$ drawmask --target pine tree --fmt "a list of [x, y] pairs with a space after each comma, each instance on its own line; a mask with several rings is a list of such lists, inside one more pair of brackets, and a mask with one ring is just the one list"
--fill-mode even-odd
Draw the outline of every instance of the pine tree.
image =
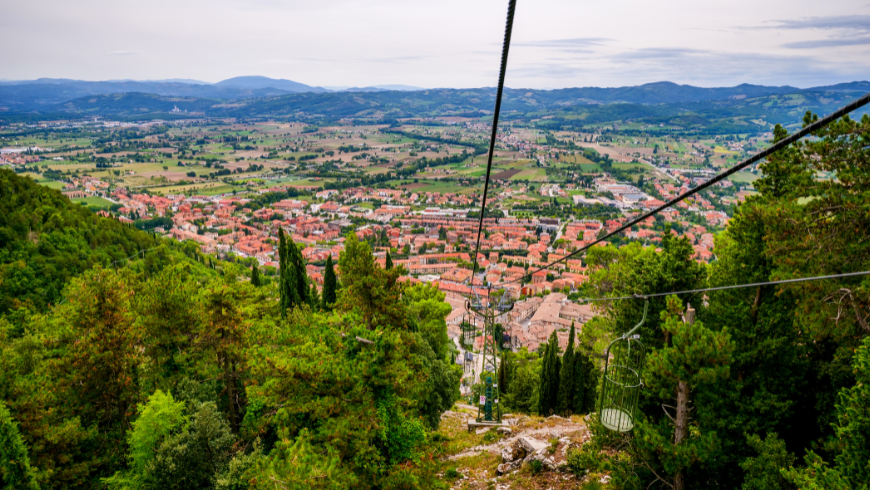
[[322, 297], [323, 306], [325, 310], [329, 310], [336, 300], [336, 278], [331, 255], [327, 257], [324, 273], [324, 279]]
[[387, 251], [386, 257], [385, 270], [389, 270], [393, 268], [393, 262], [389, 251]]
[[39, 486], [36, 481], [34, 471], [30, 465], [27, 448], [19, 433], [18, 426], [3, 402], [0, 400], [0, 485], [5, 489], [15, 489], [38, 490]]
[[568, 415], [572, 412], [574, 399], [575, 385], [574, 367], [575, 360], [574, 351], [575, 329], [574, 323], [572, 322], [569, 335], [568, 345], [562, 359], [562, 364], [560, 374], [560, 382], [557, 399], [557, 412], [564, 415]]
[[250, 281], [253, 286], [258, 287], [262, 285], [261, 277], [259, 271], [257, 262], [255, 262], [251, 274], [251, 281]]
[[551, 335], [545, 351], [541, 373], [539, 389], [538, 413], [545, 416], [548, 415], [556, 409], [556, 401], [558, 393], [561, 363], [558, 354], [558, 341], [555, 330]]

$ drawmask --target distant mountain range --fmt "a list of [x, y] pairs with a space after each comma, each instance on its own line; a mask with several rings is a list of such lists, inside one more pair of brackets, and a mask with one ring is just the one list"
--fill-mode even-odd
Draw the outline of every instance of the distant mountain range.
[[332, 90], [284, 79], [275, 79], [259, 76], [240, 76], [221, 81], [214, 84], [190, 79], [173, 79], [140, 81], [134, 80], [87, 81], [68, 79], [42, 78], [35, 80], [20, 81], [0, 79], [0, 110], [23, 111], [38, 110], [74, 99], [91, 95], [100, 95], [122, 93], [145, 93], [168, 96], [215, 98], [232, 100], [283, 95], [295, 93], [323, 93], [335, 91], [350, 92], [405, 91], [424, 90], [420, 88], [402, 85], [382, 85], [366, 87], [343, 87]]
[[[183, 112], [222, 117], [273, 117], [300, 112], [327, 117], [370, 117], [393, 118], [454, 114], [483, 116], [492, 112], [495, 88], [455, 89], [426, 89], [397, 85], [384, 85], [369, 87], [315, 87], [292, 81], [245, 75], [210, 84], [181, 79], [146, 81], [117, 80], [96, 82], [58, 79], [0, 82], [0, 118], [8, 119], [17, 114], [27, 119], [58, 113], [136, 118], [161, 116], [176, 108]], [[823, 114], [843, 103], [870, 91], [870, 82], [861, 81], [804, 89], [788, 86], [767, 86], [744, 84], [733, 87], [706, 88], [662, 82], [629, 87], [604, 88], [592, 87], [546, 90], [506, 88], [502, 109], [506, 119], [517, 117], [532, 119], [547, 116], [555, 124], [566, 127], [598, 122], [632, 120], [660, 124], [707, 127], [725, 124], [756, 124], [765, 128], [768, 122], [797, 123], [803, 111], [810, 110]]]

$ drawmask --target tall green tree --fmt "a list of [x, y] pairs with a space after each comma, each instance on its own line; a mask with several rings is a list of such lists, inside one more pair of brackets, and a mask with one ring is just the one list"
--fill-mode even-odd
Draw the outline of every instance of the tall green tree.
[[558, 354], [559, 350], [558, 340], [555, 330], [551, 335], [547, 344], [542, 368], [540, 378], [537, 409], [539, 414], [546, 416], [557, 410], [558, 394], [560, 384], [559, 379], [561, 368], [561, 362]]
[[254, 262], [251, 274], [251, 284], [256, 287], [262, 286], [262, 281], [257, 262]]
[[324, 310], [329, 310], [335, 304], [336, 300], [337, 279], [335, 273], [331, 254], [327, 258], [323, 277], [324, 277], [322, 297]]
[[862, 344], [856, 351], [853, 361], [856, 384], [841, 391], [836, 406], [836, 422], [834, 426], [835, 438], [828, 443], [827, 448], [833, 455], [833, 463], [827, 463], [814, 451], [809, 451], [805, 459], [808, 467], [799, 469], [793, 468], [783, 472], [788, 479], [802, 489], [813, 490], [831, 489], [838, 490], [867, 490], [870, 486], [870, 337], [864, 337]]
[[370, 247], [366, 242], [359, 241], [355, 234], [351, 232], [346, 236], [345, 249], [339, 258], [342, 286], [338, 296], [337, 307], [340, 311], [356, 311], [361, 314], [364, 322], [370, 329], [378, 325], [396, 328], [408, 328], [409, 322], [401, 302], [402, 284], [397, 281], [401, 272], [397, 269], [386, 270], [376, 267]]
[[31, 468], [27, 448], [19, 433], [17, 423], [12, 419], [11, 415], [2, 400], [0, 400], [0, 490], [38, 490], [39, 488], [34, 470]]
[[386, 256], [385, 269], [389, 270], [393, 268], [393, 262], [390, 253], [389, 249], [386, 254]]
[[282, 318], [286, 317], [287, 310], [291, 307], [291, 298], [289, 284], [288, 258], [287, 245], [283, 229], [279, 227], [279, 285], [280, 309]]
[[[668, 309], [661, 313], [662, 328], [670, 337], [669, 345], [653, 352], [648, 359], [645, 381], [654, 395], [659, 399], [668, 403], [662, 406], [674, 414], [667, 414], [673, 424], [649, 422], [641, 417], [636, 426], [636, 432], [632, 445], [634, 456], [651, 470], [657, 479], [675, 490], [696, 487], [687, 478], [687, 472], [699, 461], [709, 459], [715, 448], [716, 442], [715, 433], [701, 429], [698, 436], [690, 437], [690, 411], [693, 392], [700, 385], [713, 383], [728, 376], [733, 348], [728, 331], [715, 332], [708, 329], [699, 321], [692, 322], [692, 311], [687, 312], [687, 323], [682, 320], [682, 303], [676, 296], [668, 296]], [[673, 436], [672, 443], [667, 442]]]
[[304, 305], [309, 303], [309, 289], [307, 272], [301, 250], [292, 240], [287, 240], [288, 269], [289, 275], [288, 282], [288, 286], [292, 300], [291, 307]]
[[575, 327], [573, 321], [570, 328], [568, 343], [564, 354], [561, 361], [560, 382], [557, 399], [557, 412], [563, 415], [569, 415], [572, 411], [574, 403], [575, 387], [575, 358], [574, 353]]

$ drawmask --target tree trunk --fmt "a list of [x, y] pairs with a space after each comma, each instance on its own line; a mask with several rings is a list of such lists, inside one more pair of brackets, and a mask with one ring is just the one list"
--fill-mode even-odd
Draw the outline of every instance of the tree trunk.
[[[675, 446], [679, 446], [686, 437], [688, 433], [688, 416], [689, 394], [689, 388], [686, 381], [682, 380], [678, 382], [676, 395], [677, 399], [676, 408]], [[674, 484], [674, 490], [684, 490], [685, 486], [683, 471], [680, 471], [675, 475]], [[689, 304], [684, 319], [686, 324], [691, 325], [694, 323], [695, 311]]]

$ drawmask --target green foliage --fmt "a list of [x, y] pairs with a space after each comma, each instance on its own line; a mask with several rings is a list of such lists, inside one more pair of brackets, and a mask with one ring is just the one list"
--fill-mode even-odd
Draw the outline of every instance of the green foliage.
[[38, 490], [39, 486], [36, 480], [35, 473], [30, 465], [27, 448], [20, 436], [17, 425], [3, 402], [0, 400], [0, 489], [5, 490]]
[[559, 351], [558, 340], [555, 330], [551, 335], [547, 345], [540, 377], [538, 396], [537, 410], [539, 414], [546, 416], [556, 411], [557, 407], [559, 386], [559, 377], [561, 369], [561, 362], [558, 353]]
[[29, 178], [17, 176], [10, 170], [0, 170], [0, 315], [21, 305], [42, 312], [48, 305], [59, 303], [65, 284], [72, 278], [97, 264], [107, 265], [111, 262], [129, 257], [138, 251], [155, 247], [159, 244], [153, 236], [114, 220], [98, 216], [83, 206], [74, 205], [58, 191], [41, 186]]
[[128, 435], [129, 453], [129, 465], [134, 473], [144, 473], [148, 464], [154, 460], [155, 455], [158, 444], [176, 430], [184, 426], [186, 422], [184, 415], [185, 404], [181, 402], [176, 402], [171, 395], [158, 390], [148, 399], [137, 420], [133, 422], [132, 429]]
[[668, 296], [667, 310], [661, 312], [662, 330], [670, 336], [670, 345], [652, 353], [648, 358], [646, 382], [651, 390], [660, 398], [670, 398], [674, 395], [677, 382], [686, 382], [690, 391], [702, 384], [712, 383], [718, 380], [728, 377], [733, 347], [728, 331], [714, 332], [706, 328], [702, 322], [698, 321], [691, 325], [682, 321], [682, 302], [675, 296]]
[[565, 459], [568, 467], [575, 475], [581, 476], [588, 472], [596, 472], [603, 469], [602, 459], [599, 453], [599, 448], [590, 442], [578, 448], [570, 448]]
[[568, 345], [561, 361], [560, 382], [557, 398], [557, 412], [564, 415], [569, 415], [572, 410], [574, 404], [575, 388], [575, 359], [574, 352], [575, 330], [574, 323], [572, 322], [569, 334]]
[[331, 253], [327, 258], [323, 278], [324, 277], [322, 299], [324, 310], [329, 310], [336, 301], [337, 281], [332, 260]]
[[401, 297], [402, 288], [398, 281], [401, 271], [397, 269], [385, 270], [375, 265], [370, 246], [365, 242], [360, 242], [354, 233], [349, 233], [346, 238], [345, 247], [339, 260], [342, 288], [339, 293], [337, 308], [345, 312], [357, 310], [361, 315], [364, 323], [370, 330], [378, 326], [408, 329], [408, 318], [403, 315]]
[[832, 466], [827, 463], [813, 451], [809, 451], [805, 459], [808, 468], [802, 469], [791, 469], [783, 473], [788, 479], [802, 489], [846, 489], [865, 490], [870, 488], [870, 337], [865, 337], [860, 348], [856, 351], [853, 363], [856, 383], [853, 387], [844, 389], [840, 393], [836, 409], [837, 421], [834, 425], [835, 438], [829, 446], [834, 455]]
[[211, 488], [218, 474], [225, 469], [230, 459], [233, 439], [229, 426], [224, 418], [218, 411], [215, 403], [204, 403], [191, 417], [189, 428], [167, 439], [158, 447], [152, 467], [148, 470], [148, 480], [153, 488]]
[[251, 274], [251, 284], [256, 287], [262, 286], [262, 281], [259, 270], [258, 264], [255, 262], [252, 269]]
[[740, 465], [745, 473], [745, 477], [742, 490], [786, 490], [794, 488], [780, 473], [793, 465], [795, 456], [787, 451], [785, 444], [775, 433], [771, 433], [764, 439], [756, 435], [747, 435], [747, 443], [757, 452], [757, 456], [746, 458]]
[[538, 405], [540, 381], [543, 361], [534, 353], [529, 353], [524, 346], [518, 353], [504, 352], [504, 369], [507, 389], [501, 393], [504, 406], [508, 410], [524, 413], [533, 413]]

